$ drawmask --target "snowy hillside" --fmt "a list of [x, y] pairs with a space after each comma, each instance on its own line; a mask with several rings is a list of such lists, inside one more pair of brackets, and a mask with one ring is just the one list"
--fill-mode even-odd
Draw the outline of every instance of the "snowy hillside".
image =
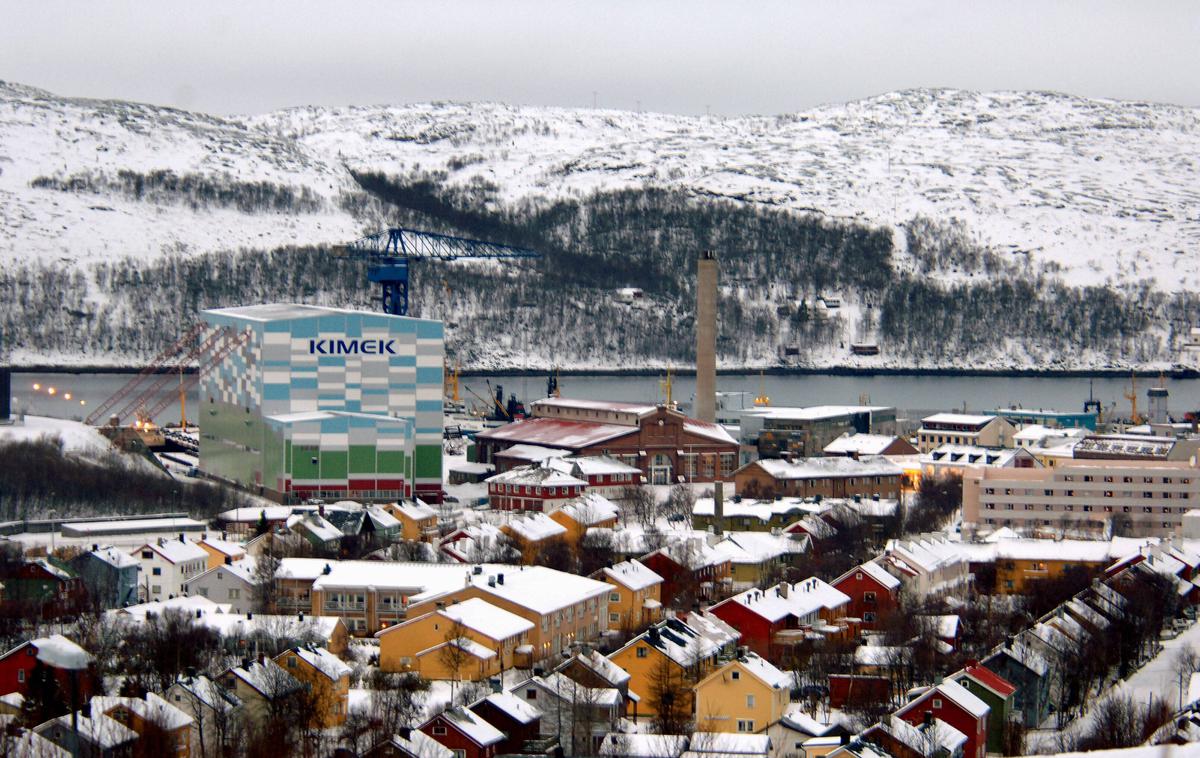
[[[246, 247], [342, 240], [355, 235], [359, 225], [338, 207], [337, 198], [354, 184], [340, 164], [312, 154], [296, 141], [274, 137], [238, 122], [167, 108], [125, 102], [62, 98], [34, 88], [0, 82], [0, 259], [36, 259], [82, 262], [129, 256], [147, 258]], [[301, 213], [245, 213], [217, 202], [196, 209], [177, 202], [153, 202], [110, 191], [71, 192], [33, 186], [37, 178], [66, 182], [88, 176], [117, 180], [119, 171], [143, 173], [166, 170], [229, 186], [263, 183], [280, 188], [305, 188], [319, 199], [320, 208]]]
[[646, 184], [683, 187], [701, 194], [772, 205], [895, 226], [918, 215], [961, 218], [981, 242], [1017, 257], [1028, 256], [1035, 269], [1057, 264], [1072, 285], [1151, 279], [1167, 292], [1200, 285], [1200, 110], [1152, 104], [1094, 100], [1049, 93], [977, 93], [949, 90], [908, 90], [851, 103], [774, 117], [710, 118], [608, 111], [520, 108], [490, 104], [442, 104], [379, 108], [297, 108], [249, 120], [258, 127], [293, 136], [316, 154], [341, 156], [351, 168], [396, 173], [414, 168], [450, 170], [450, 181], [464, 184], [477, 177], [498, 185], [503, 198], [579, 196], [597, 189]]
[[[296, 108], [253, 117], [221, 118], [143, 104], [64, 97], [0, 81], [0, 357], [27, 363], [138, 363], [157, 353], [201, 307], [291, 298], [321, 304], [372, 307], [375, 294], [357, 264], [335, 260], [327, 248], [393, 222], [527, 244], [546, 252], [545, 261], [500, 267], [475, 262], [414, 273], [414, 314], [446, 320], [449, 345], [468, 367], [687, 365], [691, 355], [691, 267], [697, 249], [716, 249], [722, 257], [720, 365], [1048, 368], [1171, 366], [1186, 331], [1200, 318], [1200, 255], [1200, 111], [1171, 106], [1092, 100], [1053, 94], [914, 90], [777, 117], [708, 118], [595, 110], [438, 103], [388, 107]], [[649, 307], [634, 311], [615, 302], [614, 289], [644, 286]], [[879, 338], [881, 355], [852, 355], [851, 342]], [[836, 311], [817, 308], [830, 293], [843, 301]]]

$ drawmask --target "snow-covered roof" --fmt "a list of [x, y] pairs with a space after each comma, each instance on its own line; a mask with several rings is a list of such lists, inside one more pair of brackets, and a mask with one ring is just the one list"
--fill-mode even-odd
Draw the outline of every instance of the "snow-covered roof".
[[[111, 750], [123, 745], [137, 741], [139, 734], [103, 713], [93, 713], [90, 718], [81, 713], [76, 716], [66, 714], [49, 722], [70, 731], [76, 727], [82, 740], [106, 750]], [[40, 725], [37, 730], [42, 731], [46, 725]]]
[[846, 433], [831, 442], [823, 448], [823, 452], [827, 455], [835, 456], [840, 455], [882, 455], [884, 450], [899, 439], [894, 435], [888, 435], [861, 433], [850, 434]]
[[528, 542], [537, 542], [562, 536], [567, 533], [567, 529], [544, 513], [538, 512], [532, 512], [516, 515], [503, 527], [515, 536]]
[[422, 521], [437, 517], [437, 513], [435, 509], [421, 501], [410, 501], [406, 500], [392, 504], [390, 507], [396, 513], [414, 521]]
[[173, 610], [192, 616], [198, 614], [205, 615], [213, 613], [226, 613], [230, 610], [231, 606], [227, 604], [221, 604], [206, 597], [198, 595], [185, 595], [158, 601], [150, 601], [111, 611], [114, 615], [129, 616], [139, 620], [144, 620], [151, 614], [162, 616], [165, 612]]
[[830, 583], [835, 585], [852, 575], [860, 571], [874, 580], [886, 588], [892, 591], [900, 586], [900, 580], [881, 567], [881, 566], [873, 560], [863, 563], [851, 569]]
[[976, 718], [985, 718], [990, 711], [990, 707], [982, 700], [957, 682], [946, 679], [933, 689], [958, 705]]
[[724, 443], [737, 446], [737, 442], [724, 427], [718, 424], [714, 423], [705, 422], [689, 418], [683, 423], [683, 430], [688, 433], [698, 436], [704, 437], [720, 443]]
[[[5, 744], [11, 758], [73, 758], [71, 753], [33, 730], [26, 730], [18, 736], [7, 737]], [[16, 719], [13, 715], [8, 719]], [[2, 725], [7, 729], [7, 723]]]
[[483, 699], [518, 722], [524, 724], [531, 724], [543, 715], [539, 708], [508, 692], [490, 694]]
[[463, 707], [454, 707], [443, 712], [440, 716], [470, 739], [480, 746], [485, 747], [497, 743], [504, 739], [505, 734], [472, 711]]
[[602, 569], [603, 573], [618, 583], [633, 591], [638, 591], [662, 582], [663, 578], [636, 559], [632, 559]]
[[324, 647], [298, 647], [292, 649], [296, 656], [335, 682], [343, 676], [348, 676], [352, 671], [351, 667], [346, 664]]
[[404, 753], [417, 758], [454, 758], [454, 751], [438, 742], [432, 737], [416, 729], [410, 729], [407, 736], [396, 734], [391, 738], [390, 743]]
[[238, 707], [241, 703], [240, 699], [231, 691], [219, 685], [211, 679], [202, 675], [187, 677], [182, 676], [171, 686], [176, 686], [191, 694], [197, 700], [210, 708], [224, 712]]
[[445, 617], [492, 639], [503, 640], [517, 636], [534, 628], [534, 623], [492, 604], [481, 598], [472, 598], [450, 605], [437, 612]]
[[576, 410], [615, 411], [635, 414], [639, 417], [653, 413], [656, 409], [655, 404], [590, 400], [574, 398], [551, 397], [534, 401], [531, 405], [532, 410], [537, 411], [542, 409], [557, 408]]
[[475, 440], [488, 440], [521, 442], [550, 447], [566, 448], [569, 452], [585, 448], [638, 432], [636, 427], [615, 424], [542, 417], [513, 422], [504, 426], [479, 432]]
[[571, 451], [563, 449], [524, 443], [519, 443], [496, 453], [497, 457], [524, 460], [534, 463], [540, 463], [554, 460], [558, 460], [570, 455]]
[[39, 566], [48, 573], [59, 579], [66, 580], [74, 578], [76, 576], [74, 572], [62, 566], [57, 565], [54, 560], [43, 557], [29, 560], [29, 563]]
[[30, 642], [37, 651], [37, 659], [45, 665], [67, 670], [85, 670], [92, 661], [92, 656], [80, 646], [61, 634], [56, 633], [46, 637], [34, 639]]
[[578, 524], [586, 528], [609, 520], [616, 519], [620, 514], [620, 508], [607, 498], [597, 492], [586, 492], [580, 496], [569, 501], [558, 510]]
[[372, 523], [376, 530], [398, 529], [402, 523], [394, 516], [379, 506], [375, 505], [369, 505], [364, 510], [365, 515]]
[[747, 653], [726, 665], [739, 667], [773, 689], [780, 689], [789, 687], [792, 682], [792, 675], [778, 668], [765, 659], [753, 652]]
[[338, 616], [306, 616], [252, 613], [245, 615], [217, 610], [195, 618], [194, 622], [214, 629], [224, 637], [246, 638], [259, 633], [269, 634], [276, 638], [287, 639], [304, 639], [312, 637], [317, 640], [329, 642], [340, 620]]
[[813, 577], [793, 584], [784, 582], [766, 589], [751, 589], [727, 599], [717, 606], [729, 603], [737, 604], [765, 619], [774, 622], [789, 616], [802, 619], [823, 609], [834, 609], [850, 603], [849, 597], [821, 579]]
[[102, 561], [118, 569], [133, 567], [140, 565], [139, 561], [131, 555], [110, 545], [111, 546], [102, 546], [94, 550], [89, 553]]
[[296, 514], [287, 519], [286, 526], [293, 531], [300, 530], [306, 531], [315, 537], [319, 542], [327, 542], [339, 540], [344, 536], [343, 532], [318, 513]]
[[488, 660], [496, 657], [497, 653], [484, 645], [466, 637], [460, 637], [455, 639], [441, 642], [418, 652], [416, 657], [421, 657], [449, 646], [455, 647], [476, 658], [483, 660]]
[[702, 614], [693, 612], [689, 614], [686, 621], [672, 618], [656, 623], [628, 643], [624, 649], [644, 643], [656, 648], [677, 664], [686, 667], [693, 665], [698, 660], [713, 655], [723, 647], [734, 642], [740, 637], [740, 633], [716, 617], [706, 613]]
[[654, 552], [669, 558], [676, 563], [694, 571], [710, 566], [717, 566], [727, 563], [729, 559], [725, 554], [714, 549], [707, 541], [706, 536], [693, 536], [669, 544]]
[[702, 754], [759, 755], [767, 755], [771, 748], [771, 741], [769, 736], [765, 734], [749, 734], [726, 732], [703, 732], [697, 731], [691, 735], [688, 752]]
[[782, 421], [811, 421], [838, 418], [859, 413], [870, 413], [891, 410], [888, 406], [821, 405], [820, 406], [796, 407], [771, 406], [758, 408], [746, 409], [743, 415]]
[[284, 521], [298, 509], [291, 506], [276, 505], [276, 506], [245, 507], [228, 510], [218, 514], [217, 519], [229, 523], [256, 523], [265, 516], [268, 521]]
[[171, 538], [147, 543], [131, 553], [135, 557], [140, 555], [143, 550], [152, 550], [170, 563], [177, 564], [187, 561], [199, 560], [207, 561], [208, 553], [192, 541], [186, 539]]
[[190, 726], [194, 720], [191, 716], [154, 693], [148, 691], [144, 700], [139, 698], [114, 696], [93, 696], [91, 700], [92, 712], [108, 714], [114, 709], [122, 706], [138, 715], [143, 719], [163, 729], [170, 731]]
[[1006, 469], [1017, 458], [1036, 460], [1029, 451], [1023, 448], [1000, 448], [971, 445], [946, 443], [921, 456], [922, 463], [927, 465], [974, 466], [986, 466]]
[[574, 471], [581, 476], [595, 476], [621, 474], [640, 474], [641, 470], [610, 456], [582, 456], [563, 459], [560, 462], [571, 466]]
[[539, 465], [517, 466], [502, 473], [492, 476], [485, 480], [489, 485], [494, 484], [517, 485], [548, 487], [587, 487], [587, 482], [553, 468]]
[[1015, 693], [1017, 688], [998, 674], [981, 665], [974, 663], [969, 663], [959, 672], [948, 677], [953, 680], [960, 680], [964, 677], [969, 677], [984, 687], [1003, 698]]
[[[489, 566], [479, 575], [471, 574], [471, 582], [482, 591], [542, 614], [546, 614], [594, 597], [599, 597], [609, 592], [611, 586], [607, 583], [539, 566], [499, 566]], [[494, 586], [488, 583], [488, 577], [496, 577]], [[505, 578], [501, 583], [500, 574]]]
[[983, 414], [937, 413], [922, 419], [923, 426], [934, 424], [939, 425], [954, 425], [983, 427], [998, 416]]
[[262, 661], [254, 660], [250, 662], [248, 666], [240, 666], [229, 669], [229, 673], [241, 680], [266, 698], [276, 697], [286, 691], [293, 691], [301, 687], [300, 683], [285, 669], [269, 657]]
[[314, 558], [282, 558], [275, 576], [280, 579], [301, 580], [314, 580], [322, 575], [326, 567], [332, 567], [340, 562]]
[[223, 555], [231, 557], [235, 560], [246, 555], [246, 550], [241, 544], [227, 540], [211, 537], [205, 537], [199, 541], [199, 545], [208, 547]]
[[789, 461], [781, 459], [761, 459], [748, 465], [759, 467], [775, 480], [802, 480], [806, 479], [893, 476], [899, 476], [904, 472], [900, 467], [883, 457], [873, 457], [859, 460], [843, 457], [821, 457], [817, 458], [802, 458]]
[[757, 565], [783, 556], [806, 553], [812, 543], [805, 534], [776, 534], [750, 531], [727, 533], [712, 546], [714, 550], [720, 553], [733, 564], [748, 565]]
[[611, 758], [677, 758], [686, 750], [688, 735], [663, 735], [657, 734], [609, 732], [605, 737], [599, 750], [599, 755]]
[[899, 718], [891, 718], [872, 727], [882, 730], [919, 755], [937, 754], [937, 751], [931, 750], [931, 744], [944, 751], [949, 755], [953, 755], [968, 741], [968, 736], [941, 719], [935, 718], [931, 726], [917, 726]]
[[[764, 500], [738, 497], [725, 499], [722, 506], [723, 515], [727, 518], [744, 517], [754, 517], [764, 522], [770, 521], [773, 517], [794, 515], [797, 519], [806, 514], [818, 514], [827, 511], [835, 501], [829, 500], [818, 501], [812, 498], [784, 497], [778, 499]], [[693, 507], [693, 516], [715, 516], [715, 498], [698, 498]]]
[[594, 688], [588, 687], [558, 672], [553, 672], [544, 676], [535, 676], [529, 681], [569, 703], [576, 703], [590, 707], [605, 706], [611, 707], [620, 704], [623, 698], [621, 692], [614, 688]]
[[[611, 660], [594, 649], [586, 653], [579, 653], [572, 659], [594, 672], [615, 687], [619, 687], [627, 683], [631, 678], [631, 674]], [[567, 661], [560, 668], [566, 667], [571, 661]]]

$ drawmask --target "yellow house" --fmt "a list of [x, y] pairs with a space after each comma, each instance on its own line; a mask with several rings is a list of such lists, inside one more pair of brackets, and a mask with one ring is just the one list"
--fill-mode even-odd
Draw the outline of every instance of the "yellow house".
[[471, 598], [481, 598], [534, 624], [529, 639], [531, 662], [536, 663], [559, 655], [574, 643], [595, 641], [606, 628], [602, 620], [607, 618], [607, 599], [611, 586], [604, 582], [539, 566], [490, 566], [485, 569], [477, 566], [472, 569], [463, 588], [411, 603], [405, 609], [408, 618], [415, 618], [457, 601], [461, 602]]
[[593, 578], [600, 579], [612, 585], [608, 600], [607, 629], [611, 631], [637, 632], [662, 618], [661, 588], [664, 579], [634, 558], [603, 569], [593, 574]]
[[277, 698], [289, 696], [302, 686], [299, 681], [271, 659], [249, 661], [241, 666], [228, 669], [219, 678], [220, 684], [235, 695], [243, 705], [243, 713], [251, 724], [261, 724], [269, 716], [271, 703]]
[[548, 516], [567, 530], [566, 539], [577, 544], [581, 540], [589, 528], [611, 528], [616, 525], [620, 512], [620, 508], [603, 495], [593, 492], [587, 492], [559, 507]]
[[304, 685], [313, 693], [316, 710], [316, 726], [327, 728], [344, 724], [348, 711], [350, 667], [326, 649], [318, 647], [313, 648], [297, 647], [284, 651], [273, 660]]
[[695, 685], [695, 714], [697, 729], [712, 732], [762, 732], [782, 718], [789, 701], [791, 676], [754, 653], [750, 652], [714, 670]]
[[740, 635], [735, 629], [711, 614], [695, 612], [688, 614], [686, 621], [670, 618], [653, 625], [608, 658], [630, 674], [629, 691], [637, 696], [637, 716], [655, 716], [658, 712], [657, 692], [667, 688], [686, 692], [684, 705], [687, 712], [692, 712], [691, 687], [717, 666], [722, 658], [731, 654]]
[[226, 563], [240, 561], [248, 553], [240, 544], [217, 538], [205, 537], [196, 544], [204, 550], [208, 555], [206, 570], [216, 568]]
[[386, 504], [381, 508], [400, 521], [401, 527], [400, 536], [407, 541], [418, 541], [433, 542], [438, 536], [438, 519], [436, 510], [422, 502], [414, 501]]
[[380, 668], [387, 672], [416, 671], [424, 678], [431, 679], [477, 681], [500, 673], [517, 665], [529, 666], [528, 651], [521, 648], [529, 645], [529, 636], [534, 627], [532, 622], [480, 598], [470, 598], [382, 630], [375, 635], [380, 641]]

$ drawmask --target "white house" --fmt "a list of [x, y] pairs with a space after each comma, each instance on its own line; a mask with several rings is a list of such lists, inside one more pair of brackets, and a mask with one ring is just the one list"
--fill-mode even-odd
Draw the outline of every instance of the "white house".
[[182, 594], [185, 583], [206, 570], [209, 553], [182, 535], [177, 538], [167, 539], [163, 538], [145, 544], [131, 553], [140, 562], [139, 577], [139, 595], [146, 601], [162, 600]]
[[221, 565], [205, 571], [185, 582], [182, 589], [184, 593], [205, 597], [220, 603], [230, 605], [232, 613], [241, 614], [254, 610], [254, 580], [255, 558], [247, 557], [235, 563]]

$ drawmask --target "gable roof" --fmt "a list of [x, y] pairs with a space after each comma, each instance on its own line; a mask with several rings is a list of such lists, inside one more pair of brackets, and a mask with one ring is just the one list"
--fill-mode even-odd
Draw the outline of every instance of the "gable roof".
[[766, 686], [771, 689], [781, 689], [789, 687], [792, 682], [792, 675], [781, 670], [765, 659], [753, 652], [749, 652], [717, 668], [697, 684], [698, 688], [717, 676], [725, 676], [730, 670], [737, 669], [744, 671]]
[[493, 693], [472, 705], [472, 708], [482, 702], [487, 702], [519, 723], [524, 724], [530, 724], [542, 717], [542, 710], [509, 692], [504, 693]]
[[602, 569], [603, 574], [622, 586], [634, 591], [638, 591], [663, 582], [663, 578], [636, 559], [631, 559]]
[[939, 696], [946, 698], [977, 719], [985, 718], [991, 709], [986, 703], [957, 682], [950, 679], [946, 679], [924, 693], [899, 710], [896, 714], [903, 714], [916, 708], [927, 699]]
[[476, 440], [524, 443], [547, 447], [564, 448], [570, 451], [579, 450], [624, 436], [638, 433], [638, 427], [606, 423], [569, 420], [556, 418], [540, 417], [515, 422], [493, 429], [488, 429], [476, 434]]
[[873, 561], [867, 561], [852, 568], [834, 580], [830, 584], [835, 587], [848, 578], [860, 571], [865, 575], [888, 590], [898, 589], [901, 581]]
[[172, 564], [177, 564], [185, 561], [196, 560], [202, 560], [207, 561], [209, 553], [195, 543], [187, 540], [180, 541], [176, 538], [146, 543], [132, 552], [131, 555], [138, 555], [142, 551], [148, 549], [153, 551]]
[[1002, 698], [1006, 698], [1015, 693], [1017, 688], [1002, 677], [977, 663], [968, 663], [960, 672], [951, 675], [947, 678], [956, 681], [966, 676]]
[[489, 723], [473, 711], [460, 706], [449, 709], [434, 717], [422, 725], [422, 729], [440, 718], [481, 747], [485, 747], [497, 743], [504, 739], [504, 733]]
[[304, 647], [297, 647], [284, 652], [281, 656], [291, 652], [314, 669], [335, 682], [343, 676], [348, 676], [352, 671], [351, 667], [346, 664], [335, 655], [325, 648], [321, 647], [312, 648]]
[[822, 609], [833, 609], [849, 603], [850, 597], [820, 579], [813, 577], [793, 584], [784, 582], [766, 589], [750, 589], [716, 604], [716, 608], [728, 603], [736, 604], [771, 622], [776, 622], [788, 616], [800, 619]]
[[492, 639], [502, 640], [517, 636], [534, 628], [534, 624], [526, 619], [492, 604], [481, 598], [470, 598], [436, 611], [447, 618]]

